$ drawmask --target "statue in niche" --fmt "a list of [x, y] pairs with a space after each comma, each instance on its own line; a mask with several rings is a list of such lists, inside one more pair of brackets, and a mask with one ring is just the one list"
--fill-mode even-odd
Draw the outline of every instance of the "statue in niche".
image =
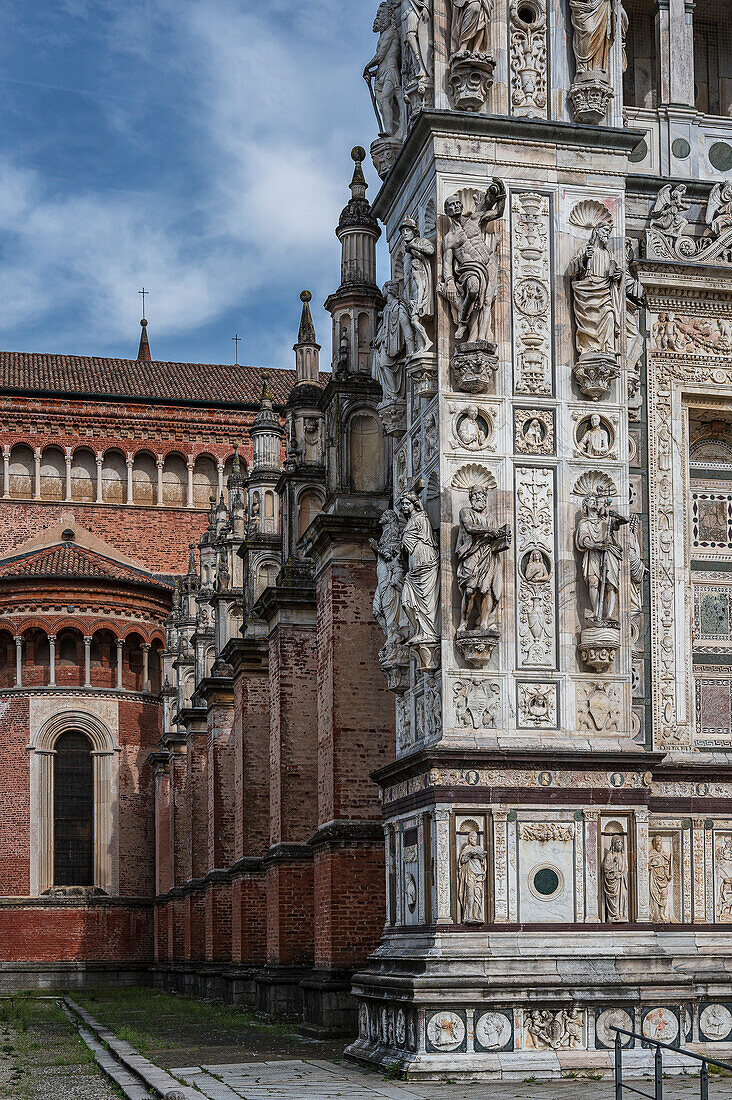
[[381, 516], [382, 535], [378, 542], [371, 538], [370, 544], [377, 558], [377, 585], [373, 605], [374, 616], [386, 637], [386, 646], [392, 646], [401, 642], [402, 636], [400, 627], [401, 613], [401, 592], [405, 575], [401, 557], [402, 526], [396, 511], [389, 509]]
[[542, 446], [546, 433], [546, 429], [538, 418], [534, 418], [527, 422], [523, 432], [525, 438], [529, 446], [534, 450]]
[[615, 0], [569, 0], [573, 30], [573, 46], [578, 74], [588, 72], [598, 73], [607, 76], [609, 69], [610, 51], [615, 38], [616, 7]]
[[610, 434], [608, 430], [603, 424], [599, 414], [595, 413], [591, 415], [589, 427], [578, 444], [578, 450], [587, 456], [600, 458], [608, 456], [611, 446]]
[[534, 548], [525, 556], [522, 568], [523, 574], [527, 582], [531, 584], [542, 584], [547, 583], [550, 579], [550, 574], [547, 564], [547, 560], [541, 550]]
[[604, 857], [602, 865], [602, 881], [605, 906], [605, 919], [611, 923], [623, 923], [628, 921], [628, 869], [623, 835], [614, 835]]
[[582, 513], [575, 536], [576, 547], [583, 554], [583, 574], [589, 591], [593, 618], [596, 623], [614, 622], [620, 581], [620, 567], [623, 556], [623, 550], [617, 538], [617, 532], [630, 521], [610, 508], [607, 500], [595, 492], [590, 492], [583, 498]]
[[470, 831], [467, 842], [460, 851], [458, 862], [458, 898], [460, 905], [462, 923], [483, 923], [485, 919], [484, 894], [487, 871], [487, 854], [480, 844], [478, 831]]
[[409, 491], [401, 498], [401, 509], [407, 521], [402, 533], [402, 550], [407, 559], [408, 565], [401, 596], [402, 606], [414, 632], [408, 644], [416, 650], [423, 671], [433, 671], [437, 667], [435, 650], [439, 645], [437, 622], [439, 602], [440, 557], [436, 539], [420, 498], [415, 492]]
[[394, 17], [394, 9], [389, 2], [380, 3], [372, 29], [379, 37], [374, 56], [364, 69], [363, 76], [369, 86], [380, 135], [393, 138], [398, 137], [402, 128], [401, 69], [401, 36]]
[[432, 241], [419, 237], [416, 223], [408, 216], [401, 224], [402, 241], [404, 249], [404, 283], [409, 315], [415, 339], [417, 353], [428, 351], [434, 346], [426, 331], [423, 322], [434, 315], [434, 282], [432, 273], [431, 260], [435, 253], [435, 246]]
[[443, 245], [443, 281], [440, 286], [440, 293], [449, 303], [456, 327], [455, 338], [457, 344], [491, 343], [493, 339], [492, 312], [498, 285], [498, 233], [489, 231], [489, 227], [502, 218], [506, 199], [505, 187], [501, 181], [495, 180], [482, 197], [482, 202], [470, 213], [466, 214], [463, 202], [458, 194], [448, 198], [445, 203], [445, 213], [450, 220], [450, 227], [445, 235]]
[[377, 331], [372, 343], [371, 372], [375, 380], [379, 382], [382, 388], [384, 401], [403, 400], [405, 392], [404, 357], [413, 355], [415, 347], [414, 332], [407, 308], [401, 296], [399, 282], [389, 281], [384, 285], [383, 292], [386, 299], [386, 304], [382, 313]]
[[608, 247], [612, 232], [612, 221], [605, 207], [606, 218], [593, 227], [588, 244], [575, 258], [570, 268], [576, 329], [576, 344], [580, 359], [588, 356], [614, 360], [618, 358], [621, 317], [621, 295], [623, 280], [623, 272]]
[[649, 883], [651, 918], [655, 923], [669, 923], [670, 919], [668, 906], [669, 900], [669, 890], [672, 880], [672, 866], [671, 855], [664, 850], [662, 837], [657, 834], [652, 839], [648, 861], [649, 873]]
[[487, 500], [486, 488], [473, 484], [469, 490], [469, 505], [461, 509], [459, 519], [459, 531], [456, 549], [457, 564], [457, 580], [462, 596], [461, 617], [458, 633], [465, 633], [475, 630], [482, 632], [498, 629], [497, 614], [503, 591], [503, 579], [500, 557], [511, 545], [512, 533], [508, 525], [496, 529], [486, 514]]
[[490, 22], [493, 12], [494, 0], [452, 0], [451, 57], [454, 58], [459, 55], [484, 54], [488, 52]]

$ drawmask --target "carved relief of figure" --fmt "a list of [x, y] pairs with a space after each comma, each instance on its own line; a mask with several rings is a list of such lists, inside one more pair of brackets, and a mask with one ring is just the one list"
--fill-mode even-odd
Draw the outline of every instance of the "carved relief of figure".
[[386, 304], [382, 313], [377, 331], [372, 343], [371, 370], [373, 378], [381, 384], [385, 401], [402, 400], [405, 390], [404, 367], [404, 357], [414, 353], [414, 334], [407, 308], [401, 297], [399, 284], [395, 281], [388, 281], [383, 288]]
[[458, 898], [461, 909], [462, 923], [483, 923], [485, 919], [484, 902], [485, 882], [487, 871], [487, 856], [484, 848], [480, 845], [478, 833], [472, 830], [469, 835], [467, 843], [461, 849], [458, 862]]
[[402, 606], [415, 633], [409, 640], [411, 645], [433, 645], [438, 641], [437, 620], [439, 597], [439, 552], [435, 536], [421, 501], [415, 493], [409, 492], [402, 497], [401, 507], [407, 522], [402, 534], [402, 548], [407, 558], [408, 568], [402, 591]]
[[669, 898], [669, 890], [672, 880], [672, 869], [671, 856], [664, 849], [662, 837], [657, 834], [652, 839], [648, 862], [651, 917], [653, 921], [660, 923], [668, 923], [670, 919], [668, 906]]
[[579, 355], [591, 355], [614, 359], [618, 356], [621, 315], [621, 294], [623, 273], [608, 247], [612, 231], [612, 224], [605, 222], [593, 228], [588, 244], [573, 261], [569, 272], [572, 282], [574, 314], [576, 326], [576, 344]]
[[589, 427], [578, 445], [578, 450], [589, 457], [606, 457], [609, 453], [611, 444], [609, 432], [602, 424], [600, 414], [592, 414]]
[[705, 214], [705, 219], [708, 231], [716, 239], [726, 230], [732, 228], [732, 184], [727, 182], [715, 184], [710, 194]]
[[410, 52], [410, 64], [415, 77], [419, 81], [426, 81], [429, 74], [430, 10], [429, 0], [403, 0], [403, 14], [404, 40]]
[[487, 53], [489, 44], [489, 30], [494, 0], [452, 0], [451, 55]]
[[[496, 627], [496, 617], [503, 591], [503, 578], [499, 556], [511, 546], [512, 536], [510, 528], [505, 525], [499, 529], [493, 527], [490, 518], [486, 515], [487, 497], [486, 490], [479, 486], [472, 486], [469, 491], [469, 505], [461, 509], [459, 519], [459, 534], [456, 548], [457, 566], [457, 579], [462, 595], [461, 619], [458, 631], [467, 631], [471, 629], [486, 630]], [[471, 621], [475, 617], [478, 621], [471, 628]]]
[[602, 879], [606, 921], [612, 923], [622, 923], [628, 921], [628, 873], [623, 836], [617, 835], [612, 838], [610, 847], [606, 853], [602, 865]]
[[449, 303], [456, 327], [455, 338], [457, 343], [491, 342], [493, 337], [492, 312], [498, 284], [498, 233], [487, 231], [490, 225], [502, 218], [506, 199], [505, 186], [496, 179], [485, 193], [481, 205], [469, 214], [465, 214], [463, 202], [457, 194], [445, 201], [445, 213], [450, 220], [450, 227], [445, 235], [443, 245], [443, 281], [440, 286], [440, 292]]
[[433, 344], [424, 327], [424, 320], [434, 315], [434, 282], [432, 273], [431, 260], [435, 253], [435, 245], [429, 239], [419, 238], [416, 225], [411, 218], [405, 218], [401, 225], [402, 239], [404, 250], [404, 275], [405, 295], [413, 331], [416, 338], [416, 351], [421, 352], [431, 349]]
[[373, 606], [374, 616], [386, 637], [388, 645], [401, 641], [400, 623], [401, 615], [401, 593], [405, 574], [401, 559], [401, 523], [396, 512], [390, 509], [381, 516], [382, 535], [378, 543], [372, 539], [370, 543], [377, 559], [377, 584]]
[[682, 235], [690, 223], [684, 215], [690, 208], [690, 203], [685, 198], [687, 189], [685, 184], [674, 186], [668, 184], [661, 188], [656, 198], [650, 217], [650, 225], [674, 237]]
[[574, 31], [573, 46], [578, 74], [589, 71], [607, 74], [609, 70], [610, 51], [615, 37], [615, 0], [570, 0], [571, 19]]
[[534, 548], [530, 553], [523, 570], [526, 581], [532, 584], [542, 584], [548, 582], [550, 578], [544, 555], [539, 549]]
[[625, 297], [626, 313], [626, 359], [628, 374], [628, 387], [629, 419], [639, 420], [641, 400], [639, 394], [641, 380], [639, 364], [643, 353], [644, 340], [640, 327], [640, 312], [644, 302], [644, 292], [641, 282], [634, 273], [634, 251], [632, 241], [628, 238], [626, 245]]
[[583, 554], [583, 574], [589, 591], [593, 617], [596, 622], [614, 621], [620, 580], [620, 566], [624, 554], [617, 538], [618, 529], [629, 522], [627, 518], [610, 509], [606, 501], [591, 491], [583, 498], [582, 513], [575, 536], [576, 547]]
[[545, 430], [540, 422], [537, 418], [533, 418], [529, 423], [524, 431], [524, 436], [529, 446], [533, 448], [539, 448], [544, 441]]
[[479, 449], [486, 443], [487, 437], [479, 411], [478, 407], [473, 405], [468, 407], [458, 421], [456, 427], [456, 433], [463, 446], [473, 449]]
[[627, 541], [629, 570], [631, 581], [631, 589], [630, 594], [631, 610], [635, 612], [643, 612], [643, 582], [648, 569], [643, 561], [638, 536], [638, 526], [641, 518], [635, 513], [630, 518], [627, 530], [628, 534]]
[[390, 3], [380, 3], [373, 25], [373, 31], [380, 36], [374, 56], [364, 69], [363, 76], [369, 85], [380, 134], [389, 137], [397, 137], [402, 128], [401, 71], [401, 41], [399, 29], [395, 24], [394, 11]]

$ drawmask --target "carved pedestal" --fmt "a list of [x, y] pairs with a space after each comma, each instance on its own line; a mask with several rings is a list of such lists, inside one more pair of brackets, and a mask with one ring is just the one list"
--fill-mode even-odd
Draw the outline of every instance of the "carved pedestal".
[[613, 621], [605, 622], [590, 622], [581, 633], [579, 649], [580, 656], [583, 662], [598, 673], [605, 673], [609, 671], [620, 648], [621, 640], [619, 624]]
[[610, 100], [614, 97], [613, 89], [603, 73], [590, 71], [585, 73], [578, 73], [569, 93], [569, 97], [575, 119], [580, 123], [591, 124], [596, 124], [605, 120]]
[[456, 109], [470, 111], [480, 111], [486, 104], [489, 92], [493, 83], [493, 77], [496, 61], [491, 55], [479, 53], [459, 53], [451, 58], [449, 66], [449, 80], [453, 101]]
[[409, 688], [410, 653], [406, 646], [396, 643], [386, 643], [379, 652], [379, 665], [386, 678], [389, 690], [397, 694], [402, 694]]
[[498, 367], [497, 344], [488, 342], [478, 342], [471, 344], [457, 344], [451, 362], [454, 386], [458, 391], [470, 393], [484, 393], [489, 390]]
[[419, 671], [429, 673], [437, 671], [440, 667], [441, 649], [439, 640], [435, 639], [435, 641], [419, 641], [413, 640], [408, 643], [417, 661]]
[[407, 372], [413, 383], [414, 395], [429, 400], [438, 393], [438, 380], [437, 355], [433, 352], [424, 352], [414, 355], [407, 364]]
[[574, 370], [574, 377], [582, 393], [593, 400], [598, 400], [607, 394], [614, 379], [618, 377], [619, 371], [617, 360], [611, 357], [598, 355], [584, 354], [580, 358]]
[[385, 180], [394, 164], [403, 143], [397, 138], [381, 136], [371, 144], [370, 150], [373, 163], [380, 178]]
[[457, 631], [455, 639], [455, 646], [465, 662], [472, 667], [480, 667], [484, 665], [490, 660], [497, 645], [500, 640], [501, 634], [498, 628], [493, 627], [483, 630]]
[[379, 406], [377, 410], [381, 419], [386, 434], [400, 438], [405, 434], [407, 425], [406, 422], [406, 400], [383, 401]]

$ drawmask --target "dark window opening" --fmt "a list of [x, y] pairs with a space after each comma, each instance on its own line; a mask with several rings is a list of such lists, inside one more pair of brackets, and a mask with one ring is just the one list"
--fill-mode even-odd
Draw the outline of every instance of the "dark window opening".
[[56, 742], [54, 764], [54, 886], [93, 886], [93, 784], [91, 744], [87, 737], [80, 733], [70, 732], [62, 735]]

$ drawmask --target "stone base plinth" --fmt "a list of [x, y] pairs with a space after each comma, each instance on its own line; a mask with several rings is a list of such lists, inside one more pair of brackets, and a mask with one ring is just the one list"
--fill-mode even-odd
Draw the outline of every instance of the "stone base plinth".
[[413, 640], [408, 643], [413, 655], [417, 658], [418, 670], [421, 672], [434, 672], [440, 667], [441, 651], [441, 646], [439, 640], [432, 641], [425, 641]]
[[578, 73], [569, 93], [569, 97], [574, 117], [578, 122], [592, 125], [602, 122], [606, 118], [609, 104], [614, 95], [612, 87], [603, 72], [592, 72]]
[[455, 638], [455, 646], [465, 662], [472, 667], [481, 667], [489, 661], [501, 637], [501, 632], [497, 627], [484, 630], [458, 631]]
[[453, 383], [458, 391], [470, 393], [484, 393], [489, 391], [498, 367], [497, 344], [489, 342], [482, 342], [457, 344], [451, 360]]
[[608, 393], [613, 380], [618, 377], [619, 371], [617, 360], [611, 357], [596, 355], [582, 355], [579, 360], [574, 370], [575, 381], [583, 394], [593, 400], [599, 400]]
[[600, 624], [588, 626], [581, 632], [579, 650], [582, 661], [596, 672], [605, 673], [612, 667], [621, 644], [620, 628], [613, 624]]
[[453, 56], [449, 64], [449, 82], [455, 109], [467, 111], [480, 111], [485, 107], [492, 84], [495, 67], [495, 58], [490, 54], [462, 52]]
[[415, 397], [418, 396], [428, 401], [438, 393], [438, 375], [437, 354], [432, 351], [426, 351], [415, 355], [407, 362], [407, 373], [413, 383]]
[[375, 169], [382, 180], [385, 180], [394, 164], [403, 143], [399, 139], [381, 136], [371, 144], [370, 150]]
[[406, 400], [391, 400], [380, 403], [377, 409], [386, 434], [400, 439], [407, 431]]
[[386, 643], [379, 652], [379, 665], [387, 680], [389, 690], [401, 695], [409, 689], [409, 674], [411, 661], [409, 649], [404, 645], [394, 643], [392, 644]]

